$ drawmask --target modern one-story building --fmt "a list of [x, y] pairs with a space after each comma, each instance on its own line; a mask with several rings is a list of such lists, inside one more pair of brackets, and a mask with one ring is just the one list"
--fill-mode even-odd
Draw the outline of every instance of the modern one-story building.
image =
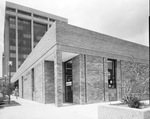
[[144, 72], [138, 75], [145, 81], [144, 87], [146, 87], [142, 99], [148, 99], [149, 95], [149, 84], [147, 78], [149, 71], [149, 48], [145, 46], [123, 40], [110, 36], [95, 32], [85, 29], [70, 25], [68, 23], [56, 21], [51, 26], [46, 33], [21, 66], [14, 75], [11, 80], [13, 82], [19, 81], [19, 96], [25, 99], [36, 101], [42, 103], [54, 103], [58, 106], [61, 106], [65, 103], [79, 104], [94, 103], [109, 101], [121, 100], [123, 96], [125, 88], [122, 85], [130, 73], [123, 73], [129, 68], [133, 58], [138, 65], [138, 69], [144, 68]]

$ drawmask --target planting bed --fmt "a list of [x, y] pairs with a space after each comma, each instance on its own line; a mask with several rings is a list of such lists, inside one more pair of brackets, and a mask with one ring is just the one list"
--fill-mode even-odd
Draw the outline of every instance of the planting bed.
[[150, 119], [150, 107], [148, 106], [145, 108], [140, 109], [132, 108], [129, 107], [120, 103], [115, 103], [117, 104], [109, 104], [99, 105], [98, 108], [98, 119]]

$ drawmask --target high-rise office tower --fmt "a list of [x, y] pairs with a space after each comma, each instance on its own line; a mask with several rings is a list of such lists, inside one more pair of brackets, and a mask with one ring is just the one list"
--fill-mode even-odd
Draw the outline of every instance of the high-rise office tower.
[[[11, 73], [11, 77], [21, 65], [27, 57], [32, 50], [40, 40], [45, 33], [51, 25], [52, 23], [56, 21], [67, 22], [69, 21], [65, 18], [64, 18], [54, 15], [37, 10], [20, 5], [9, 2], [6, 2], [5, 17], [4, 39], [4, 45], [3, 64], [3, 76], [8, 76], [10, 71]], [[10, 60], [12, 63], [12, 65], [9, 71], [9, 66], [8, 64]]]

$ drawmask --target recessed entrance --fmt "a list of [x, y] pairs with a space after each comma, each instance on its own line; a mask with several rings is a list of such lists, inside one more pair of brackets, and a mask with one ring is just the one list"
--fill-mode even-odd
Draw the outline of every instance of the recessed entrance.
[[65, 62], [65, 68], [64, 66], [65, 70], [65, 102], [73, 103], [73, 93], [72, 88], [73, 84], [72, 79], [72, 60], [68, 60], [70, 61]]

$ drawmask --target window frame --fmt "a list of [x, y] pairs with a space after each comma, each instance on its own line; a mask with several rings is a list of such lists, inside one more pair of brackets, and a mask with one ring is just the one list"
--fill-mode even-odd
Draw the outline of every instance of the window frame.
[[109, 77], [109, 66], [108, 69], [108, 88], [111, 89], [116, 89], [117, 87], [117, 83], [116, 78], [117, 76], [116, 73], [117, 75], [116, 70], [116, 66], [117, 68], [116, 64], [116, 60], [114, 59], [107, 59], [109, 60], [107, 61], [112, 63], [112, 69], [110, 69], [110, 71], [112, 70], [112, 72], [110, 72], [110, 78]]

